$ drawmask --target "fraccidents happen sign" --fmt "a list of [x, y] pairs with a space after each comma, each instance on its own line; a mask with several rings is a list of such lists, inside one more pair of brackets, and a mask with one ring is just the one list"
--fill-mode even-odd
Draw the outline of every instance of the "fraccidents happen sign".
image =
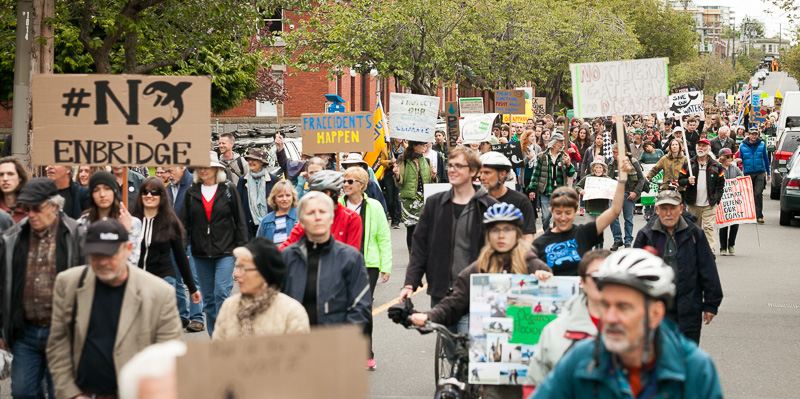
[[32, 83], [33, 133], [33, 163], [37, 165], [47, 164], [145, 166], [172, 165], [204, 166], [209, 164], [210, 136], [210, 108], [211, 82], [208, 77], [200, 76], [83, 75], [35, 74]]
[[301, 129], [303, 153], [310, 155], [339, 152], [365, 152], [372, 151], [374, 146], [373, 138], [375, 129], [373, 112], [356, 112], [350, 113], [303, 114]]

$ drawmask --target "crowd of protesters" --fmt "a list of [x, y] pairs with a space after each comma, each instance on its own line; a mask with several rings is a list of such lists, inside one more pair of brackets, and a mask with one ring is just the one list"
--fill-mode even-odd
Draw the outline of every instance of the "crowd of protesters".
[[[758, 222], [763, 224], [762, 195], [771, 168], [761, 128], [748, 129], [726, 111], [708, 117], [664, 118], [650, 115], [584, 120], [545, 116], [522, 123], [498, 124], [487, 142], [447, 147], [444, 132], [436, 131], [435, 144], [393, 139], [379, 152], [380, 177], [357, 153], [338, 158], [327, 154], [304, 158], [297, 174], [290, 173], [281, 135], [276, 136], [277, 165], [272, 165], [264, 148], [237, 154], [232, 134], [219, 137], [219, 153], [210, 152], [209, 166], [190, 169], [180, 166], [148, 168], [46, 166], [43, 177], [32, 178], [19, 159], [0, 158], [0, 228], [3, 232], [0, 283], [3, 300], [1, 348], [13, 353], [12, 397], [117, 396], [117, 374], [122, 364], [148, 345], [180, 337], [180, 330], [206, 333], [216, 341], [246, 336], [307, 332], [312, 326], [350, 323], [362, 326], [371, 348], [366, 368], [378, 368], [372, 346], [372, 299], [378, 283], [387, 283], [392, 273], [392, 247], [404, 245], [391, 239], [391, 230], [404, 226], [409, 261], [399, 301], [409, 297], [426, 281], [433, 311], [415, 316], [418, 323], [433, 319], [465, 328], [464, 279], [473, 272], [537, 272], [537, 276], [581, 276], [584, 285], [600, 255], [585, 256], [604, 246], [603, 232], [611, 227], [612, 250], [648, 247], [675, 271], [677, 307], [666, 306], [665, 315], [685, 337], [699, 343], [701, 321], [711, 322], [723, 297], [714, 255], [733, 255], [738, 225], [716, 231], [714, 217], [727, 177], [752, 176]], [[583, 199], [588, 178], [619, 180], [613, 200]], [[137, 334], [149, 334], [146, 342], [128, 342], [123, 352], [114, 351], [114, 340], [125, 334], [127, 323], [146, 323]], [[521, 142], [523, 165], [517, 168], [491, 144]], [[595, 315], [597, 288], [591, 288], [572, 307], [586, 306]], [[425, 185], [449, 182], [449, 190], [425, 198]], [[131, 286], [153, 295], [131, 305]], [[530, 375], [539, 383], [554, 364], [550, 361]], [[160, 314], [133, 321], [139, 306]], [[635, 214], [642, 213], [647, 227], [633, 232]], [[617, 125], [623, 130], [624, 143], [617, 143]], [[652, 191], [654, 203], [644, 204], [643, 196]], [[92, 375], [87, 367], [104, 368], [102, 373]], [[496, 264], [495, 256], [508, 258], [505, 264]], [[598, 331], [587, 325], [587, 336]], [[168, 297], [169, 307], [157, 301]], [[232, 296], [235, 282], [240, 292]]]

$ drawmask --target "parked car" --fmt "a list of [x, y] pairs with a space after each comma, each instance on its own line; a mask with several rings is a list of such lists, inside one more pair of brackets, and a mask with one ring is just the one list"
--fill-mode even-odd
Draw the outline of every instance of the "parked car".
[[796, 216], [800, 216], [800, 159], [800, 148], [795, 152], [789, 164], [778, 170], [785, 175], [782, 181], [780, 193], [780, 211], [779, 224], [783, 226], [787, 226], [791, 224], [791, 220]]
[[772, 153], [772, 157], [770, 165], [772, 169], [772, 176], [770, 186], [770, 199], [776, 200], [779, 198], [783, 177], [778, 170], [783, 167], [787, 167], [788, 162], [790, 158], [800, 145], [800, 128], [787, 128], [782, 137], [778, 140], [774, 146], [768, 146], [768, 152]]

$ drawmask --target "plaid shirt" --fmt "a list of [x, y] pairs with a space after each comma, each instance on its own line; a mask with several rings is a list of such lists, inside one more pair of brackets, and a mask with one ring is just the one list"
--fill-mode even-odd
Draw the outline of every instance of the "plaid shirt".
[[[566, 184], [565, 177], [569, 177], [574, 176], [575, 172], [574, 164], [570, 163], [568, 167], [563, 158], [563, 152], [558, 154], [554, 163], [549, 151], [545, 151], [538, 157], [528, 189], [537, 189], [537, 192], [544, 196], [550, 196], [555, 189]], [[544, 188], [539, 186], [544, 182]], [[542, 176], [543, 171], [547, 174]]]
[[28, 264], [26, 270], [23, 292], [23, 307], [25, 320], [30, 323], [41, 326], [50, 324], [52, 309], [53, 286], [57, 272], [56, 267], [57, 232], [60, 220], [56, 218], [53, 224], [42, 232], [37, 232], [31, 229], [28, 256]]

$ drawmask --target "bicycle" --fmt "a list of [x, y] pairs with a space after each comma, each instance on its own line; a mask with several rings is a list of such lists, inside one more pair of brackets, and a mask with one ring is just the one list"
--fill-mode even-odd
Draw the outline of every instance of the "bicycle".
[[[389, 317], [396, 323], [401, 324], [408, 329], [416, 329], [422, 334], [437, 332], [435, 367], [435, 374], [437, 389], [433, 399], [480, 399], [479, 385], [469, 385], [468, 380], [469, 350], [469, 336], [465, 334], [457, 334], [450, 331], [447, 327], [440, 324], [428, 321], [421, 327], [413, 325], [410, 320], [410, 315], [414, 313], [413, 307], [410, 298], [406, 298], [403, 304], [393, 306], [394, 312], [390, 312]], [[452, 364], [448, 358], [445, 347], [448, 343], [452, 345], [452, 355], [454, 359]]]

